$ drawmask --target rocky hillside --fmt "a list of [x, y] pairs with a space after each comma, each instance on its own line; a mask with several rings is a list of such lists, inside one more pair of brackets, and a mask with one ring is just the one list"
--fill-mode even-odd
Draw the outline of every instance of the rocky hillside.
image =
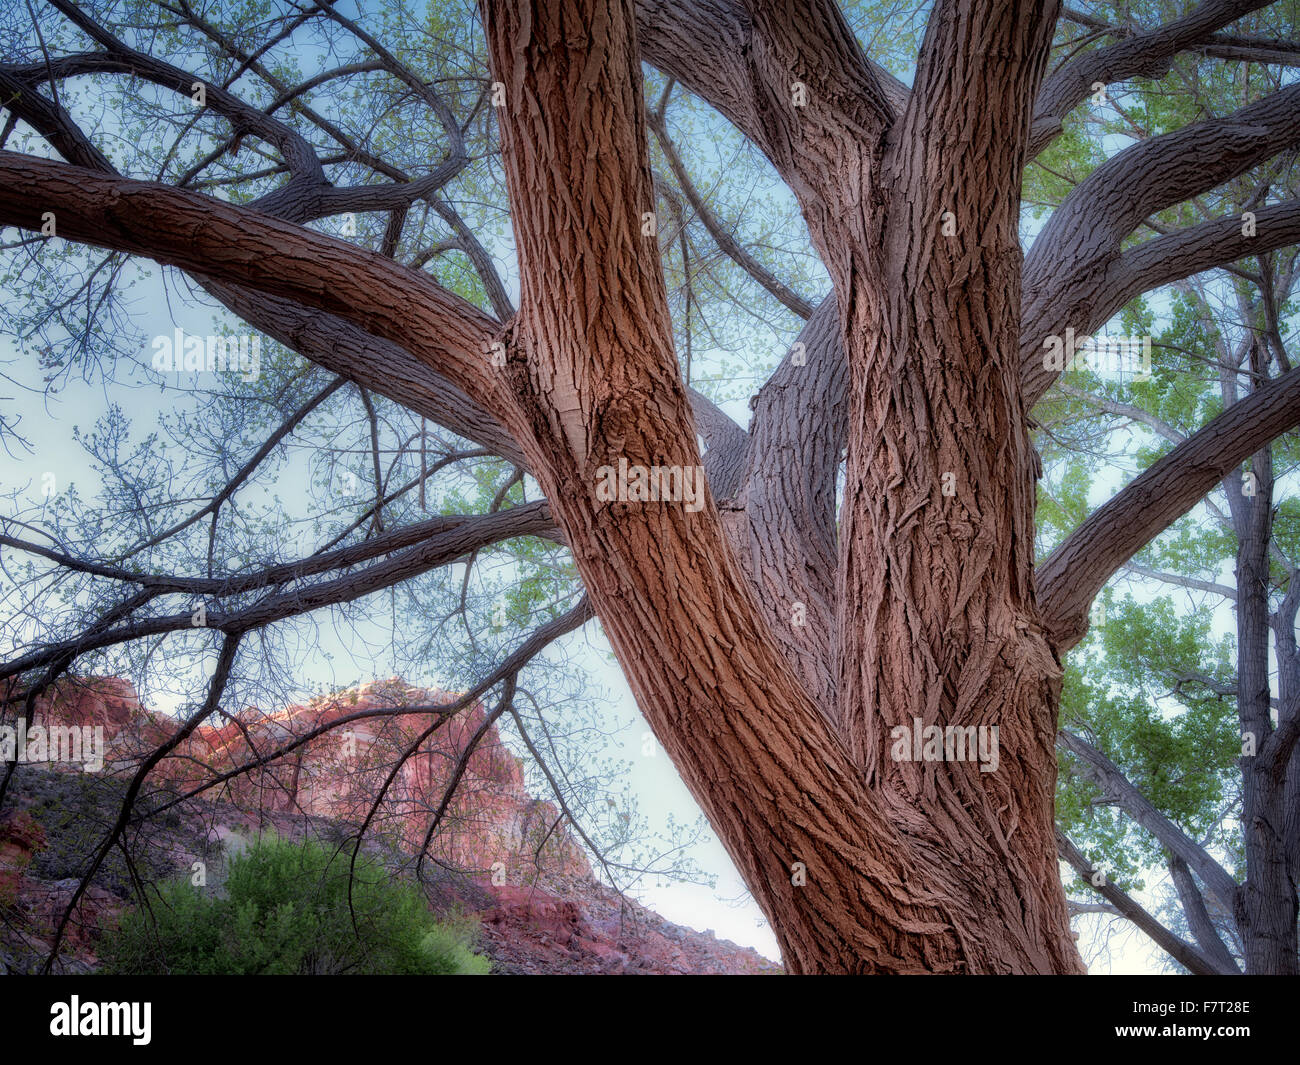
[[[771, 973], [780, 968], [755, 952], [675, 924], [600, 884], [555, 806], [527, 793], [521, 761], [507, 750], [477, 703], [454, 715], [439, 712], [452, 698], [412, 687], [393, 679], [300, 706], [226, 712], [180, 742], [150, 775], [138, 806], [154, 814], [131, 825], [129, 838], [135, 874], [148, 881], [189, 873], [199, 861], [219, 879], [225, 853], [262, 831], [340, 841], [369, 818], [368, 848], [391, 864], [396, 875], [408, 875], [450, 780], [460, 780], [430, 846], [425, 871], [432, 904], [442, 912], [476, 914], [481, 928], [480, 946], [500, 973]], [[54, 726], [104, 729], [104, 768], [93, 774], [77, 764], [48, 762], [19, 765], [0, 822], [0, 965], [16, 972], [30, 969], [43, 950], [93, 848], [116, 817], [126, 785], [143, 755], [177, 734], [177, 719], [144, 709], [129, 682], [114, 678], [83, 678], [67, 682], [39, 701], [29, 738]], [[96, 877], [68, 931], [65, 969], [94, 968], [97, 932], [131, 897], [132, 872], [122, 854], [114, 851]], [[287, 748], [288, 755], [267, 760], [267, 754]]]

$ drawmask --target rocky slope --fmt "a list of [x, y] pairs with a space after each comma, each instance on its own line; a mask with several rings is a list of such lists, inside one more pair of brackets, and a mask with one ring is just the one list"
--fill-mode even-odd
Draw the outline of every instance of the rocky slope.
[[[187, 873], [200, 861], [218, 877], [224, 852], [264, 830], [340, 841], [369, 817], [368, 846], [406, 876], [451, 779], [460, 780], [429, 848], [430, 900], [439, 911], [476, 914], [481, 926], [480, 946], [500, 973], [767, 973], [781, 970], [755, 952], [675, 924], [600, 884], [555, 806], [527, 793], [521, 762], [505, 748], [480, 704], [453, 715], [441, 712], [452, 697], [407, 686], [394, 678], [312, 703], [269, 712], [252, 708], [223, 714], [182, 741], [152, 772], [141, 799], [142, 808], [161, 811], [131, 828], [136, 873], [147, 880]], [[116, 816], [127, 783], [143, 755], [176, 734], [177, 720], [142, 708], [131, 684], [118, 678], [80, 678], [64, 684], [39, 701], [33, 727], [73, 726], [104, 729], [105, 766], [98, 774], [68, 763], [20, 764], [0, 824], [0, 964], [27, 970], [42, 951], [93, 846]], [[95, 879], [68, 930], [67, 969], [94, 967], [97, 932], [130, 898], [131, 870], [115, 852]], [[288, 755], [266, 761], [267, 754], [289, 747]]]

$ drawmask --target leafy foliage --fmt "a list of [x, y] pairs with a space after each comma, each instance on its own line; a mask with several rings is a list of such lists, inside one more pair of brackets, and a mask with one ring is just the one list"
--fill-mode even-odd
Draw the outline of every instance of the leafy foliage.
[[338, 974], [484, 975], [490, 970], [488, 960], [472, 952], [469, 929], [436, 921], [415, 886], [393, 880], [378, 862], [362, 854], [350, 874], [351, 855], [310, 840], [299, 843], [266, 837], [232, 859], [222, 896], [181, 879], [164, 885], [151, 905], [126, 913], [118, 928], [106, 934], [101, 950], [106, 974], [134, 974], [327, 975]]

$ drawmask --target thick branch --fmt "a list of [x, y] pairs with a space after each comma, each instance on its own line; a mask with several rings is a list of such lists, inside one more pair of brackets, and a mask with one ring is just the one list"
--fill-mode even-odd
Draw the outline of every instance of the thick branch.
[[[1022, 378], [1027, 405], [1032, 406], [1048, 389], [1056, 374], [1043, 365], [1043, 342], [1050, 335], [1063, 336], [1067, 326], [1082, 334], [1104, 321], [1121, 305], [1151, 283], [1163, 283], [1271, 246], [1267, 227], [1253, 244], [1234, 238], [1225, 224], [1211, 223], [1157, 239], [1145, 253], [1140, 246], [1134, 259], [1121, 258], [1121, 244], [1147, 217], [1215, 187], [1300, 141], [1300, 84], [1293, 84], [1224, 118], [1211, 119], [1132, 145], [1100, 166], [1075, 188], [1049, 219], [1025, 260], [1021, 342]], [[1279, 232], [1294, 222], [1289, 205], [1264, 209]], [[1156, 255], [1177, 256], [1166, 268]]]
[[513, 409], [488, 366], [489, 345], [500, 327], [471, 304], [441, 287], [427, 275], [401, 266], [383, 256], [254, 211], [162, 185], [113, 177], [24, 155], [0, 151], [0, 223], [40, 231], [45, 210], [56, 213], [59, 237], [138, 255], [335, 314], [373, 334], [406, 347], [414, 356], [446, 377], [478, 404], [499, 415]]
[[[913, 82], [913, 89], [896, 142], [900, 171], [918, 176], [937, 171], [946, 177], [949, 188], [917, 191], [948, 197], [948, 203], [923, 198], [912, 211], [923, 213], [924, 231], [935, 231], [941, 211], [954, 210], [960, 223], [1001, 214], [991, 205], [972, 204], [969, 212], [962, 212], [963, 196], [991, 195], [1001, 198], [1015, 194], [1026, 154], [1033, 103], [1046, 67], [1060, 0], [940, 0], [930, 14]], [[942, 152], [944, 167], [935, 168], [930, 158]]]
[[1029, 403], [1036, 402], [1056, 378], [1056, 371], [1047, 369], [1045, 339], [1050, 336], [1063, 337], [1068, 326], [1080, 336], [1088, 336], [1136, 296], [1212, 268], [1300, 242], [1300, 201], [1293, 200], [1256, 209], [1252, 227], [1236, 216], [1202, 223], [1152, 239], [1114, 256], [1085, 279], [1052, 281], [1050, 296], [1042, 294], [1026, 302], [1021, 341], [1022, 377]]
[[[520, 465], [525, 462], [513, 439], [498, 421], [435, 369], [411, 355], [407, 348], [370, 334], [351, 323], [300, 304], [196, 274], [207, 291], [245, 321], [318, 364], [385, 396]], [[4, 105], [35, 128], [70, 161], [107, 174], [115, 174], [110, 164], [64, 110], [21, 84], [19, 95], [7, 98]], [[107, 61], [107, 57], [96, 54], [69, 59]], [[499, 293], [493, 297], [499, 312], [509, 305], [498, 300]], [[8, 84], [0, 72], [0, 92]], [[435, 209], [452, 212], [435, 201]], [[470, 253], [479, 269], [483, 265]]]
[[829, 718], [835, 716], [835, 584], [837, 568], [836, 482], [848, 427], [847, 365], [839, 339], [839, 314], [834, 294], [823, 300], [774, 374], [755, 397], [747, 460], [739, 498], [743, 516], [731, 537], [784, 655]]
[[312, 361], [375, 392], [485, 448], [516, 465], [526, 465], [521, 450], [504, 426], [436, 369], [416, 357], [404, 346], [373, 335], [340, 317], [315, 311], [301, 303], [268, 295], [196, 274], [205, 290], [244, 321]]
[[1030, 158], [1036, 155], [1059, 133], [1066, 114], [1090, 95], [1096, 83], [1109, 84], [1137, 77], [1156, 79], [1167, 73], [1178, 53], [1210, 39], [1214, 32], [1252, 11], [1268, 6], [1274, 0], [1207, 0], [1185, 16], [1153, 30], [1083, 54], [1061, 66], [1044, 82], [1036, 104], [1030, 140]]
[[[778, 159], [786, 158], [780, 147], [770, 141], [761, 111], [764, 99], [775, 93], [789, 99], [791, 82], [801, 75], [778, 64], [771, 72], [776, 81], [769, 86], [751, 59], [755, 48], [755, 31], [750, 15], [740, 0], [637, 0], [635, 7], [638, 41], [642, 58], [682, 84], [725, 116], [781, 169]], [[909, 94], [908, 88], [882, 68], [867, 59], [866, 64], [892, 116], [901, 113]], [[846, 46], [841, 50], [851, 57], [854, 50]], [[835, 17], [823, 9], [822, 17]]]
[[112, 172], [112, 166], [102, 153], [75, 123], [65, 109], [55, 101], [47, 100], [13, 70], [0, 67], [0, 103], [14, 115], [24, 121], [44, 137], [54, 149], [71, 162], [89, 169]]
[[1038, 598], [1044, 621], [1059, 653], [1073, 647], [1087, 630], [1087, 612], [1094, 597], [1124, 562], [1191, 508], [1231, 470], [1265, 444], [1300, 423], [1300, 367], [1272, 381], [1235, 404], [1151, 466], [1087, 518], [1037, 569]]
[[[308, 186], [326, 185], [323, 169], [312, 146], [299, 134], [288, 126], [222, 88], [205, 82], [205, 99], [214, 111], [230, 119], [237, 131], [253, 132], [276, 145], [293, 172], [294, 180]], [[188, 72], [131, 48], [97, 23], [69, 0], [47, 0], [50, 4], [109, 53], [100, 70], [118, 68], [176, 92], [184, 97], [189, 97], [196, 78]]]
[[707, 449], [703, 459], [710, 490], [718, 501], [732, 499], [741, 487], [749, 446], [749, 435], [714, 403], [697, 390], [689, 389], [689, 396], [698, 432], [704, 440]]

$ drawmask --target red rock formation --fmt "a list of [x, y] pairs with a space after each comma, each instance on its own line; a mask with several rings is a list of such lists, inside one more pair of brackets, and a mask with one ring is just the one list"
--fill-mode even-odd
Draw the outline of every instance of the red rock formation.
[[518, 974], [628, 974], [645, 975], [732, 974], [751, 975], [781, 973], [781, 967], [752, 950], [670, 922], [589, 877], [550, 880], [546, 887], [506, 887], [493, 890], [494, 905], [479, 912], [483, 941], [501, 971]]
[[36, 851], [44, 847], [46, 842], [44, 830], [26, 811], [17, 811], [0, 820], [0, 906], [9, 905], [18, 899], [22, 874]]
[[130, 681], [114, 677], [72, 677], [63, 680], [38, 700], [35, 713], [37, 720], [48, 719], [59, 723], [86, 726], [100, 725], [115, 734], [138, 723], [145, 712], [141, 708], [136, 690]]
[[[496, 869], [517, 880], [527, 873], [590, 874], [585, 854], [561, 824], [558, 809], [527, 794], [520, 761], [506, 749], [493, 725], [470, 747], [485, 720], [485, 709], [477, 702], [451, 717], [435, 712], [455, 697], [411, 687], [394, 678], [270, 713], [254, 708], [227, 715], [223, 723], [199, 728], [155, 769], [152, 779], [188, 792], [321, 730], [294, 750], [221, 784], [218, 796], [245, 810], [270, 813], [299, 813], [360, 825], [397, 762], [414, 745], [417, 753], [402, 762], [370, 829], [413, 852], [422, 848], [429, 826], [454, 775], [460, 773], [459, 785], [430, 847], [430, 856], [456, 868], [487, 873]], [[108, 772], [132, 773], [139, 758], [175, 732], [176, 720], [143, 710], [131, 683], [117, 678], [78, 678], [59, 686], [38, 702], [34, 724], [104, 726]], [[392, 713], [347, 720], [364, 712], [383, 709]], [[435, 732], [417, 745], [420, 735], [435, 725]]]
[[[274, 712], [248, 708], [197, 730], [156, 768], [150, 779], [185, 793], [330, 725], [336, 726], [278, 758], [202, 793], [218, 805], [201, 815], [208, 839], [215, 841], [267, 827], [301, 831], [303, 816], [359, 825], [401, 754], [415, 745], [417, 752], [397, 772], [369, 832], [417, 853], [449, 781], [459, 771], [460, 785], [428, 852], [439, 863], [471, 873], [445, 900], [480, 918], [484, 945], [502, 971], [520, 973], [779, 973], [779, 967], [752, 951], [673, 924], [595, 881], [584, 852], [560, 821], [556, 807], [527, 793], [521, 761], [507, 750], [477, 702], [452, 717], [436, 712], [454, 698], [391, 679]], [[37, 723], [105, 727], [107, 773], [132, 773], [139, 757], [176, 732], [176, 720], [142, 708], [131, 683], [115, 678], [78, 678], [60, 685], [37, 703]], [[29, 911], [48, 923], [69, 896], [71, 882], [37, 884], [17, 871], [22, 855], [40, 847], [40, 841], [11, 842], [0, 826], [0, 878], [8, 853], [15, 886]], [[95, 922], [122, 904], [97, 887], [87, 894], [73, 932], [72, 947], [90, 961]], [[381, 708], [393, 711], [382, 716], [350, 717]], [[178, 854], [183, 869], [196, 855]], [[437, 724], [430, 737], [416, 744], [421, 734]]]
[[[113, 677], [69, 677], [63, 679], [36, 701], [32, 726], [70, 725], [86, 728], [103, 727], [105, 743], [105, 771], [111, 773], [133, 770], [138, 760], [174, 734], [176, 722], [167, 716], [156, 714], [142, 707], [134, 686], [129, 680]], [[81, 771], [79, 766], [52, 765], [48, 768]]]

